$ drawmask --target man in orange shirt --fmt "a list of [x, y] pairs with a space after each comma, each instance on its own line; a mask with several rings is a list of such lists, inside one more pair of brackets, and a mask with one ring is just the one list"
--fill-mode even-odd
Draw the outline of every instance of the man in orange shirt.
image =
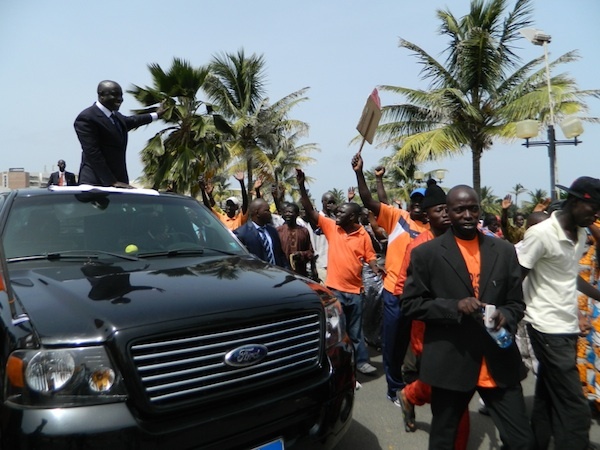
[[441, 236], [413, 249], [401, 300], [403, 311], [410, 318], [424, 321], [426, 325], [419, 377], [422, 381], [431, 385], [431, 407], [433, 416], [430, 432], [429, 449], [453, 449], [459, 422], [475, 391], [480, 394], [497, 426], [504, 446], [513, 449], [530, 449], [533, 445], [533, 435], [530, 429], [520, 382], [527, 374], [514, 341], [508, 348], [500, 348], [486, 330], [480, 311], [487, 304], [495, 304], [496, 310], [492, 317], [497, 331], [504, 326], [513, 336], [525, 309], [520, 280], [520, 269], [513, 246], [509, 242], [483, 235], [477, 228], [480, 211], [479, 198], [470, 186], [458, 185], [447, 193], [447, 207], [452, 229]]
[[352, 159], [352, 167], [356, 174], [359, 193], [364, 205], [377, 217], [377, 224], [383, 228], [388, 235], [388, 242], [385, 265], [384, 289], [382, 294], [383, 307], [382, 355], [387, 384], [387, 397], [397, 405], [401, 406], [397, 398], [397, 392], [405, 386], [402, 376], [402, 363], [408, 346], [410, 334], [410, 324], [403, 318], [396, 290], [396, 281], [403, 261], [406, 248], [410, 242], [422, 232], [428, 229], [424, 212], [420, 206], [426, 189], [420, 188], [411, 193], [409, 211], [402, 210], [374, 199], [369, 190], [364, 177], [362, 157], [357, 153]]
[[354, 345], [357, 371], [367, 374], [373, 374], [376, 370], [369, 362], [369, 357], [362, 331], [362, 292], [363, 288], [362, 277], [363, 262], [367, 263], [376, 274], [380, 274], [380, 269], [376, 263], [376, 255], [372, 245], [370, 237], [366, 231], [359, 223], [359, 219], [362, 207], [356, 203], [344, 203], [337, 208], [335, 220], [319, 214], [314, 208], [308, 196], [305, 185], [305, 175], [300, 169], [296, 169], [301, 201], [311, 225], [316, 228], [320, 227], [327, 240], [329, 249], [327, 255], [327, 273], [324, 283], [331, 290], [342, 305], [346, 319], [346, 330]]
[[238, 172], [233, 176], [239, 181], [242, 195], [242, 204], [240, 210], [240, 202], [238, 198], [234, 197], [230, 197], [226, 199], [224, 212], [217, 211], [213, 208], [214, 200], [211, 202], [212, 191], [213, 187], [205, 182], [202, 177], [199, 181], [200, 189], [204, 205], [211, 210], [224, 225], [232, 231], [240, 227], [246, 223], [248, 219], [248, 196], [244, 182], [244, 176], [243, 172]]

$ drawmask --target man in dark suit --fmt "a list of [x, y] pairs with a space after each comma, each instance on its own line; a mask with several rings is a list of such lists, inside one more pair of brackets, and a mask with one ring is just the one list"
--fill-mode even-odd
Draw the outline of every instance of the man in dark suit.
[[500, 348], [486, 330], [481, 312], [486, 303], [496, 305], [496, 310], [492, 317], [496, 330], [505, 327], [513, 336], [525, 309], [520, 279], [520, 269], [513, 246], [502, 240], [483, 235], [477, 228], [480, 211], [478, 195], [470, 186], [459, 185], [453, 188], [447, 194], [448, 213], [452, 228], [441, 236], [414, 249], [412, 253], [407, 278], [401, 299], [403, 311], [408, 317], [424, 321], [426, 325], [423, 350], [419, 375], [422, 381], [432, 386], [431, 406], [433, 415], [429, 445], [429, 449], [452, 449], [459, 421], [476, 389], [488, 407], [506, 448], [517, 449], [532, 449], [533, 437], [529, 424], [520, 381], [527, 375], [514, 341], [508, 348]]
[[113, 81], [106, 80], [99, 83], [97, 90], [98, 98], [96, 103], [80, 113], [74, 123], [75, 130], [82, 147], [82, 158], [79, 175], [79, 183], [84, 184], [130, 188], [126, 164], [126, 151], [128, 135], [128, 131], [156, 120], [165, 112], [162, 103], [155, 113], [126, 116], [118, 112], [123, 100], [123, 94], [121, 86]]
[[76, 178], [74, 174], [65, 170], [66, 166], [65, 160], [60, 159], [57, 164], [59, 171], [53, 172], [50, 176], [48, 181], [47, 186], [55, 185], [60, 186], [70, 186], [77, 185]]
[[245, 224], [234, 230], [235, 234], [246, 247], [248, 251], [264, 261], [289, 269], [289, 264], [282, 248], [278, 232], [271, 224], [272, 218], [268, 202], [258, 197], [250, 203], [248, 211], [250, 218]]

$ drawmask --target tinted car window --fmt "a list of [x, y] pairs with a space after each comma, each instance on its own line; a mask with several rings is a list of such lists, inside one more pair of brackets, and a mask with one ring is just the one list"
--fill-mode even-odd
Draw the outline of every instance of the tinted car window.
[[100, 251], [142, 255], [146, 253], [179, 249], [196, 249], [208, 247], [221, 252], [246, 253], [242, 247], [211, 213], [192, 199], [183, 197], [83, 192], [74, 194], [65, 193], [49, 196], [16, 197], [12, 205], [4, 231], [4, 241], [7, 259], [67, 251]]

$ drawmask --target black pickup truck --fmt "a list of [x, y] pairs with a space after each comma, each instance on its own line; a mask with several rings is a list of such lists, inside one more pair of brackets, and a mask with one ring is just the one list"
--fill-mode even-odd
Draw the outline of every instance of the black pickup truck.
[[352, 346], [345, 333], [345, 320], [340, 305], [325, 287], [261, 261], [249, 254], [235, 237], [207, 209], [190, 197], [152, 191], [81, 186], [17, 190], [0, 194], [0, 230], [3, 246], [0, 256], [0, 377], [2, 401], [0, 408], [0, 446], [6, 450], [33, 449], [265, 449], [332, 448], [351, 423], [355, 384]]

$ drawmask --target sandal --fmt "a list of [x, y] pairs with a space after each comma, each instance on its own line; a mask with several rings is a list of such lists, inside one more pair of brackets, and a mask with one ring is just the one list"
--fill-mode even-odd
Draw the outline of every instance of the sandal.
[[415, 421], [415, 416], [414, 405], [408, 401], [402, 388], [402, 390], [397, 391], [397, 397], [400, 403], [404, 422], [405, 432], [415, 432], [417, 428]]

